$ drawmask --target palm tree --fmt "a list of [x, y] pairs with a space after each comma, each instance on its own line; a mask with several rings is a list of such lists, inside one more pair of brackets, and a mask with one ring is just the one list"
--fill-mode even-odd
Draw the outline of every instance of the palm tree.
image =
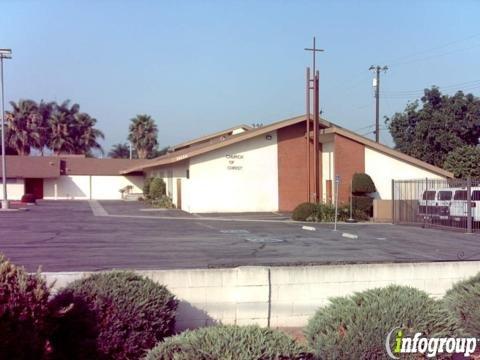
[[41, 115], [40, 116], [38, 104], [32, 100], [19, 100], [18, 103], [10, 102], [12, 109], [12, 111], [6, 113], [6, 131], [8, 145], [16, 151], [20, 155], [29, 155], [32, 147], [36, 145], [40, 136], [39, 124]]
[[67, 100], [60, 104], [55, 104], [48, 120], [49, 127], [48, 136], [48, 147], [57, 154], [65, 153], [70, 154], [80, 154], [91, 155], [93, 150], [100, 150], [103, 154], [103, 150], [97, 139], [104, 139], [104, 134], [99, 130], [95, 128], [97, 120], [86, 113], [81, 113], [79, 104], [74, 104], [70, 106], [70, 101]]
[[131, 119], [131, 123], [129, 127], [129, 134], [128, 139], [132, 144], [136, 150], [139, 159], [143, 159], [151, 157], [158, 144], [157, 138], [158, 130], [156, 125], [153, 119], [148, 115], [144, 114], [142, 115], [137, 115], [135, 118]]
[[49, 139], [51, 135], [51, 131], [49, 123], [49, 119], [53, 112], [55, 108], [56, 104], [53, 102], [44, 102], [42, 99], [38, 105], [38, 115], [35, 120], [35, 127], [38, 134], [34, 147], [39, 150], [42, 156], [44, 155], [44, 150], [48, 145]]
[[104, 134], [99, 130], [95, 128], [97, 120], [89, 115], [85, 113], [76, 113], [74, 116], [75, 122], [72, 131], [74, 150], [75, 154], [89, 154], [93, 150], [99, 150], [103, 154], [104, 152], [101, 146], [97, 140], [105, 138]]
[[64, 112], [54, 111], [51, 115], [49, 119], [49, 130], [48, 147], [57, 155], [64, 153], [72, 153], [74, 148], [72, 139], [70, 135], [69, 123], [68, 114]]
[[113, 158], [123, 158], [128, 159], [130, 156], [130, 152], [129, 145], [125, 143], [117, 143], [119, 144], [114, 144], [108, 154], [108, 157]]

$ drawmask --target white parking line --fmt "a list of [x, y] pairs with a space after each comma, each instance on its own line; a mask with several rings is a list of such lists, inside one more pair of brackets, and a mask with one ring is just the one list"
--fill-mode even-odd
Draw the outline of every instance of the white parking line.
[[109, 215], [99, 202], [95, 200], [89, 200], [88, 202], [92, 211], [94, 216], [109, 216]]

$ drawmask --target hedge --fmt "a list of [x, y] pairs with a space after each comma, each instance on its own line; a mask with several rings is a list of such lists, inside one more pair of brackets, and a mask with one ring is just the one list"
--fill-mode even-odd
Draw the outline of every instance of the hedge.
[[59, 292], [52, 301], [52, 309], [67, 309], [64, 316], [57, 319], [51, 342], [53, 351], [53, 358], [64, 359], [137, 359], [144, 355], [145, 351], [151, 348], [159, 341], [173, 334], [177, 302], [171, 293], [163, 286], [130, 272], [110, 272], [95, 274], [83, 279], [75, 281]]
[[399, 327], [404, 328], [407, 336], [410, 332], [423, 332], [427, 337], [436, 336], [450, 336], [457, 333], [458, 327], [455, 322], [441, 302], [430, 298], [426, 293], [410, 287], [394, 286], [390, 286], [357, 293], [349, 297], [332, 298], [330, 304], [320, 309], [309, 322], [305, 332], [309, 344], [320, 359], [381, 359], [386, 358], [385, 347], [385, 340], [388, 333], [393, 329]]
[[454, 316], [457, 322], [457, 325], [461, 327], [471, 336], [480, 337], [480, 273], [475, 276], [463, 281], [456, 283], [451, 289], [447, 291], [443, 300], [446, 307]]
[[21, 267], [16, 266], [0, 254], [0, 358], [5, 359], [14, 359], [18, 360], [39, 359], [45, 355], [48, 333], [48, 300], [50, 293], [50, 288], [43, 277], [39, 273], [30, 275]]
[[256, 326], [222, 325], [218, 326], [208, 327], [186, 332], [170, 338], [159, 344], [147, 354], [144, 360], [262, 360], [309, 360], [315, 357], [303, 346], [282, 332]]
[[362, 195], [376, 192], [377, 191], [373, 181], [369, 175], [364, 173], [356, 173], [353, 175], [352, 182], [352, 191], [350, 191], [354, 194]]
[[311, 203], [305, 202], [298, 205], [294, 210], [292, 215], [292, 219], [296, 221], [305, 221], [309, 220], [312, 216], [315, 216], [317, 209], [317, 205], [313, 203]]
[[162, 196], [166, 195], [166, 185], [163, 179], [156, 177], [151, 182], [149, 186], [149, 198], [152, 200], [157, 200], [161, 198], [162, 198]]

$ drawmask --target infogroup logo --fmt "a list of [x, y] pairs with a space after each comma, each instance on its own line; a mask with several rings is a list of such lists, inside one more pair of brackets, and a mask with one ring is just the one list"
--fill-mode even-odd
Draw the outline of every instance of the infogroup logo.
[[391, 330], [386, 337], [385, 346], [388, 356], [392, 359], [400, 359], [401, 354], [416, 354], [414, 353], [425, 355], [429, 358], [435, 357], [439, 354], [463, 354], [463, 356], [467, 357], [474, 352], [477, 346], [477, 338], [471, 338], [439, 337], [428, 337], [422, 336], [422, 333], [418, 332], [412, 336], [406, 337], [403, 331], [399, 326]]

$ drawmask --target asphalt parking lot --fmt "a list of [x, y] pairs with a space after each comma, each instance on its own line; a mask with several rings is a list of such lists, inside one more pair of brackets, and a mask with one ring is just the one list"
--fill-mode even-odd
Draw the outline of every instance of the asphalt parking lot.
[[286, 221], [286, 214], [206, 215], [199, 216], [175, 210], [171, 211], [145, 210], [141, 203], [109, 202], [99, 202], [104, 216], [95, 216], [88, 201], [44, 201], [24, 212], [0, 212], [0, 251], [16, 263], [23, 265], [32, 272], [41, 266], [43, 271], [68, 271], [118, 269], [160, 269], [226, 267], [245, 265], [280, 265], [385, 262], [480, 260], [480, 234], [470, 235], [445, 231], [384, 224], [340, 224], [336, 233], [330, 224], [314, 224], [316, 231], [302, 230], [304, 224]]

